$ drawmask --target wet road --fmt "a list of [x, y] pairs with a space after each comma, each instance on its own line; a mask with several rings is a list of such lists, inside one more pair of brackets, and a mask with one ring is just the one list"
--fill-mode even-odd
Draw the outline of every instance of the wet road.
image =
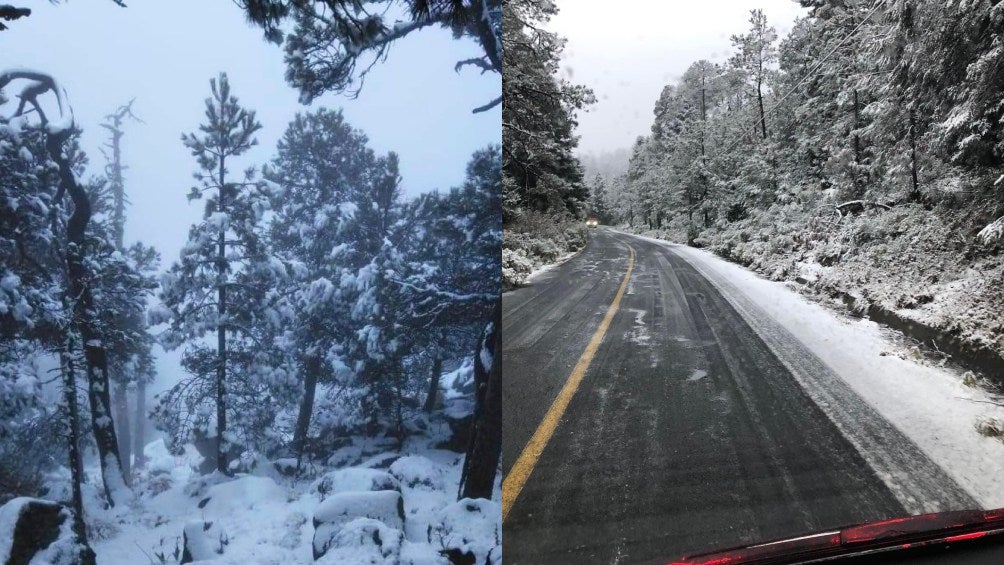
[[[504, 417], [503, 422], [504, 521], [503, 552], [506, 564], [664, 562], [686, 554], [819, 531], [839, 526], [904, 515], [913, 497], [939, 497], [944, 508], [973, 507], [972, 499], [906, 439], [839, 384], [832, 396], [849, 409], [851, 423], [838, 427], [793, 375], [773, 348], [769, 348], [713, 283], [668, 247], [600, 228], [582, 253], [503, 298]], [[924, 477], [915, 491], [892, 490], [883, 476], [888, 469], [874, 469], [856, 447], [868, 442], [848, 440], [848, 425], [877, 445], [891, 445], [887, 464]], [[609, 326], [562, 411], [550, 415], [552, 428], [536, 455], [527, 446], [533, 434], [548, 425], [548, 412], [575, 371], [608, 312]], [[610, 311], [623, 286], [618, 309]], [[817, 360], [805, 358], [800, 362], [813, 367]]]

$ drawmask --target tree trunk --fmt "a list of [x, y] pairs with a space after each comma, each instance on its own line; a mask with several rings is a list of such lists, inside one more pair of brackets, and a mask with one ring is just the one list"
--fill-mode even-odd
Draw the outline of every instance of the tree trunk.
[[84, 510], [81, 485], [84, 479], [82, 458], [80, 452], [80, 441], [79, 410], [76, 387], [76, 381], [72, 341], [67, 340], [64, 347], [60, 352], [60, 361], [63, 380], [63, 392], [68, 414], [68, 463], [71, 474], [72, 508], [73, 513], [72, 522], [72, 530], [81, 548], [79, 555], [81, 565], [96, 565], [96, 556], [89, 545], [84, 517]]
[[134, 469], [139, 470], [145, 468], [146, 461], [144, 452], [145, 444], [146, 397], [146, 386], [145, 375], [141, 375], [137, 377], [136, 390], [135, 418], [133, 441], [134, 463]]
[[[111, 133], [111, 146], [112, 155], [109, 179], [113, 195], [112, 227], [116, 249], [121, 253], [125, 254], [124, 243], [125, 204], [123, 169], [121, 154], [122, 122], [124, 115], [118, 113], [121, 109], [109, 118], [112, 123], [104, 125]], [[127, 484], [131, 482], [131, 453], [132, 443], [130, 435], [128, 395], [126, 376], [123, 372], [117, 380], [113, 396], [120, 451], [120, 461]], [[130, 317], [126, 323], [131, 324], [134, 320]]]
[[58, 164], [61, 190], [69, 194], [74, 206], [73, 212], [67, 222], [67, 242], [66, 259], [69, 297], [73, 300], [73, 313], [83, 345], [92, 418], [92, 427], [98, 452], [103, 481], [109, 504], [113, 506], [126, 496], [124, 490], [128, 488], [120, 463], [120, 457], [111, 406], [106, 350], [98, 327], [91, 289], [88, 285], [89, 273], [86, 262], [86, 229], [91, 217], [91, 205], [86, 193], [77, 183], [70, 164], [62, 150], [66, 135], [50, 135], [47, 139], [47, 148], [52, 160]]
[[919, 202], [921, 198], [919, 183], [919, 179], [917, 157], [916, 128], [916, 117], [915, 112], [912, 108], [909, 113], [910, 124], [909, 125], [909, 133], [911, 149], [911, 168], [912, 184], [910, 198], [912, 202]]
[[853, 141], [854, 159], [855, 165], [853, 173], [853, 179], [855, 190], [855, 198], [862, 198], [865, 192], [861, 175], [862, 153], [862, 145], [860, 136], [858, 132], [860, 125], [859, 93], [857, 89], [853, 89], [853, 126], [854, 130]]
[[127, 484], [130, 483], [131, 475], [131, 454], [132, 442], [130, 434], [129, 417], [128, 392], [125, 383], [119, 382], [114, 386], [114, 398], [115, 418], [118, 423], [117, 427], [120, 450], [120, 461]]
[[294, 432], [293, 445], [295, 455], [297, 459], [297, 469], [300, 468], [310, 424], [315, 398], [318, 375], [321, 369], [322, 361], [320, 355], [310, 355], [306, 360], [304, 366], [305, 371], [304, 380], [304, 392], [301, 402]]
[[437, 355], [434, 360], [431, 374], [429, 388], [424, 407], [425, 412], [430, 413], [434, 410], [437, 403], [442, 369], [442, 360], [441, 356]]
[[757, 89], [757, 94], [759, 109], [761, 130], [763, 139], [767, 141], [768, 135], [766, 125], [766, 121], [764, 104], [761, 81], [758, 80]]
[[[229, 474], [229, 469], [224, 436], [226, 429], [226, 371], [227, 357], [225, 324], [227, 287], [223, 282], [227, 270], [226, 257], [226, 228], [221, 228], [219, 236], [217, 261], [218, 287], [218, 314], [217, 327], [218, 349], [218, 359], [216, 383], [217, 429], [216, 434], [217, 470], [224, 474]], [[220, 212], [226, 213], [226, 200], [225, 171], [224, 159], [221, 157], [219, 167], [219, 206]]]
[[476, 352], [475, 361], [476, 406], [470, 443], [466, 457], [461, 480], [461, 498], [492, 498], [495, 480], [501, 454], [502, 430], [500, 334], [501, 318], [501, 299], [496, 304], [493, 315], [493, 320], [488, 326]]
[[64, 401], [67, 407], [68, 427], [69, 436], [68, 441], [68, 463], [71, 475], [72, 502], [74, 515], [73, 522], [74, 534], [86, 541], [86, 530], [83, 517], [83, 506], [81, 486], [83, 479], [83, 468], [80, 450], [79, 408], [77, 399], [75, 371], [72, 348], [72, 344], [67, 340], [65, 347], [60, 352], [60, 359], [63, 378], [63, 387]]

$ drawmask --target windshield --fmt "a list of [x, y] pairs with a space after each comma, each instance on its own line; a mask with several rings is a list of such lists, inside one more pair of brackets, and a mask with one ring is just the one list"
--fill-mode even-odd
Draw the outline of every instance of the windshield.
[[712, 0], [698, 3], [511, 0], [504, 8], [503, 221], [503, 527], [507, 563], [624, 563], [669, 561], [689, 555], [841, 530], [848, 526], [917, 515], [1004, 507], [1004, 429], [1001, 295], [1004, 206], [999, 188], [1004, 130], [1000, 100], [1002, 52], [994, 35], [975, 31], [1001, 19], [994, 2], [817, 2]]

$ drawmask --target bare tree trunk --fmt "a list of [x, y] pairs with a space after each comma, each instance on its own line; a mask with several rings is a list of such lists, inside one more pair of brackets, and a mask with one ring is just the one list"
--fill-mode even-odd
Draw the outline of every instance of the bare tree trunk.
[[120, 450], [120, 460], [126, 482], [130, 483], [132, 474], [131, 469], [131, 454], [132, 442], [130, 433], [129, 418], [128, 392], [125, 383], [119, 382], [115, 384], [113, 397], [115, 412], [115, 419], [118, 423], [117, 427]]
[[145, 374], [138, 377], [136, 385], [135, 413], [134, 418], [135, 419], [133, 441], [133, 451], [135, 455], [134, 464], [134, 469], [139, 470], [145, 468], [146, 460], [144, 452], [145, 444], [146, 397], [146, 387]]
[[71, 481], [73, 516], [72, 529], [78, 541], [83, 547], [81, 556], [83, 565], [95, 565], [96, 557], [88, 542], [84, 514], [81, 485], [83, 481], [83, 466], [80, 448], [79, 408], [77, 398], [75, 369], [73, 357], [72, 340], [67, 340], [65, 346], [60, 352], [60, 359], [63, 378], [63, 392], [68, 414], [68, 463], [71, 473]]
[[476, 403], [471, 440], [467, 453], [461, 480], [461, 498], [492, 498], [495, 480], [501, 454], [502, 430], [500, 334], [501, 318], [501, 299], [496, 304], [493, 315], [493, 321], [488, 325], [476, 351], [474, 372], [476, 388]]
[[430, 413], [434, 410], [437, 403], [442, 369], [442, 357], [438, 355], [434, 358], [429, 388], [424, 407], [425, 412]]
[[322, 360], [319, 355], [309, 355], [304, 365], [304, 392], [299, 409], [297, 420], [294, 432], [293, 445], [295, 455], [297, 459], [297, 469], [300, 468], [308, 434], [315, 398], [318, 375], [321, 369]]
[[[123, 107], [107, 118], [110, 122], [102, 125], [111, 133], [111, 140], [108, 146], [111, 150], [111, 161], [107, 169], [114, 202], [112, 213], [113, 235], [117, 251], [124, 254], [125, 195], [122, 158], [121, 153], [122, 125], [123, 121], [130, 111], [131, 103]], [[127, 381], [124, 371], [116, 381], [113, 396], [120, 452], [120, 461], [127, 484], [131, 481], [131, 452], [132, 444], [130, 434]], [[134, 319], [130, 318], [126, 323], [132, 323]]]
[[47, 148], [51, 158], [58, 164], [61, 190], [69, 194], [74, 206], [73, 212], [67, 222], [67, 244], [66, 259], [69, 296], [73, 301], [73, 313], [83, 345], [92, 418], [92, 427], [98, 451], [103, 481], [109, 504], [113, 506], [121, 501], [122, 489], [128, 488], [120, 463], [120, 457], [111, 406], [106, 352], [96, 317], [95, 307], [91, 290], [87, 283], [89, 276], [86, 260], [86, 229], [91, 217], [91, 204], [85, 191], [77, 183], [69, 162], [63, 153], [64, 135], [48, 135]]

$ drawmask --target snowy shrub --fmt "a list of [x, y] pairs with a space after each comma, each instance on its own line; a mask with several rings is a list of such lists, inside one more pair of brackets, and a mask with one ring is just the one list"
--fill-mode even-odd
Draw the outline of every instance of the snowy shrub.
[[589, 234], [588, 229], [581, 222], [530, 211], [523, 211], [518, 217], [508, 224], [503, 235], [502, 266], [503, 288], [512, 288], [523, 284], [526, 278], [535, 268], [554, 262], [566, 254], [583, 248], [588, 241]]
[[442, 548], [441, 552], [450, 557], [452, 562], [490, 563], [494, 565], [502, 564], [501, 543], [502, 539], [501, 508], [498, 503], [483, 499], [463, 499], [444, 508], [440, 513], [431, 534], [434, 543]]
[[502, 256], [502, 275], [503, 285], [507, 288], [517, 287], [523, 284], [528, 276], [532, 273], [534, 266], [533, 262], [527, 257], [524, 251], [518, 250], [503, 249]]
[[997, 439], [1004, 440], [1004, 422], [996, 419], [990, 419], [988, 418], [977, 422], [976, 426], [977, 432], [984, 436]]

